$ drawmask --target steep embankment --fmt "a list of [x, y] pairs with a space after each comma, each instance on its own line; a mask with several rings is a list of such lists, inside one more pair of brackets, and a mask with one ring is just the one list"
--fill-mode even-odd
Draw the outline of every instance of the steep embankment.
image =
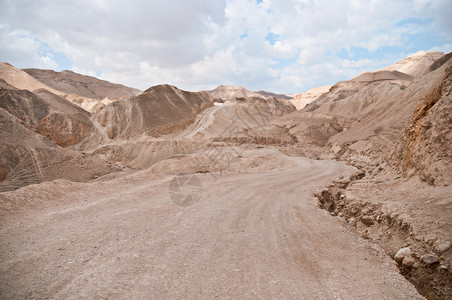
[[335, 85], [332, 89], [306, 108], [308, 110], [338, 116], [346, 120], [344, 130], [329, 139], [329, 146], [335, 154], [336, 158], [348, 161], [362, 168], [364, 178], [350, 182], [339, 182], [318, 195], [321, 206], [344, 219], [364, 237], [379, 243], [396, 261], [402, 273], [429, 299], [449, 299], [452, 295], [452, 252], [450, 234], [452, 230], [452, 190], [449, 185], [452, 180], [451, 164], [452, 160], [451, 144], [452, 64], [451, 54], [438, 57], [438, 53], [433, 53], [437, 59], [432, 61], [432, 55], [426, 53], [425, 57], [417, 55], [394, 65], [410, 74], [403, 75], [392, 69], [362, 74], [352, 80]]
[[416, 173], [420, 175], [421, 179], [433, 185], [449, 185], [452, 181], [452, 149], [451, 151], [452, 140], [452, 58], [442, 66], [435, 73], [443, 74], [439, 80], [435, 80], [428, 92], [421, 101], [418, 101], [410, 120], [406, 126], [391, 156], [392, 160], [396, 162], [398, 168], [402, 171], [405, 177]]

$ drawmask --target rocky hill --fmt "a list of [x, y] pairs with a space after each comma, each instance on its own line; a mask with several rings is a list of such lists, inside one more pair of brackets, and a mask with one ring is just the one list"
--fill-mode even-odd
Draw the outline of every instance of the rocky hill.
[[261, 91], [255, 91], [255, 93], [260, 95], [266, 98], [273, 97], [278, 99], [287, 100], [291, 100], [292, 98], [291, 96], [284, 94], [278, 94], [266, 91], [259, 90]]
[[55, 94], [62, 95], [63, 93], [52, 88], [46, 85], [42, 82], [31, 76], [27, 73], [21, 70], [16, 68], [8, 63], [0, 63], [0, 79], [12, 86], [18, 89], [33, 91], [39, 89], [47, 89]]
[[76, 181], [86, 181], [98, 176], [114, 171], [115, 167], [96, 155], [88, 155], [72, 149], [64, 148], [76, 144], [93, 133], [94, 128], [91, 122], [89, 113], [62, 98], [44, 89], [37, 90], [33, 93], [27, 90], [21, 90], [3, 87], [0, 91], [0, 191], [15, 189], [28, 185], [45, 181], [59, 179], [64, 179]]
[[231, 99], [238, 98], [260, 97], [265, 98], [265, 97], [257, 93], [251, 91], [245, 88], [238, 86], [233, 86], [229, 85], [225, 86], [221, 85], [216, 88], [207, 92], [215, 99], [218, 99], [224, 101]]
[[307, 105], [314, 101], [322, 95], [327, 92], [328, 92], [331, 87], [332, 86], [323, 86], [319, 87], [316, 87], [309, 90], [305, 92], [297, 94], [293, 97], [292, 102], [293, 104], [297, 109], [298, 110], [302, 109]]
[[113, 83], [90, 76], [83, 75], [67, 70], [56, 72], [52, 70], [32, 69], [23, 69], [23, 71], [48, 86], [64, 94], [73, 94], [84, 97], [99, 100], [101, 100], [105, 98], [118, 99], [122, 97], [134, 96], [140, 94], [140, 90]]
[[182, 128], [192, 122], [198, 113], [208, 107], [213, 105], [213, 100], [207, 92], [198, 92], [196, 93], [183, 91], [173, 86], [167, 85], [160, 85], [149, 88], [140, 95], [111, 103], [100, 110], [93, 117], [105, 130], [109, 139], [118, 139], [116, 138], [129, 139], [141, 135], [158, 136]]
[[56, 72], [51, 70], [31, 69], [20, 70], [7, 63], [0, 63], [0, 79], [9, 84], [19, 89], [33, 91], [40, 89], [44, 89], [62, 97], [91, 113], [96, 111], [107, 104], [117, 100], [123, 97], [128, 97], [138, 95], [141, 91], [118, 84], [111, 83], [91, 76], [87, 76], [68, 71]]
[[327, 139], [326, 148], [331, 150], [334, 158], [353, 164], [363, 171], [358, 178], [363, 179], [336, 183], [318, 195], [320, 206], [346, 220], [365, 238], [379, 243], [389, 253], [395, 257], [401, 272], [429, 299], [448, 299], [452, 294], [452, 274], [450, 233], [452, 229], [451, 209], [452, 155], [451, 146], [452, 116], [451, 112], [452, 98], [452, 54], [421, 52], [399, 63], [379, 71], [363, 73], [349, 81], [340, 82], [303, 109], [293, 114], [303, 116], [308, 114], [330, 116], [336, 120], [339, 130]]

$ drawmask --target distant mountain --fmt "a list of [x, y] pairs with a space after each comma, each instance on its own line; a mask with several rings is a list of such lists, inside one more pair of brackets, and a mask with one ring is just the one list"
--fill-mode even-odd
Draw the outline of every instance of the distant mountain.
[[128, 97], [138, 95], [142, 91], [119, 84], [112, 83], [89, 76], [79, 74], [69, 71], [56, 72], [51, 70], [29, 69], [21, 70], [7, 63], [0, 63], [0, 80], [4, 80], [2, 84], [7, 84], [18, 89], [33, 91], [40, 89], [45, 89], [55, 94], [63, 97], [87, 111], [92, 113], [109, 103], [124, 97]]
[[233, 86], [229, 85], [225, 86], [221, 85], [216, 88], [207, 92], [215, 99], [219, 99], [224, 101], [227, 100], [237, 98], [241, 98], [258, 97], [265, 98], [265, 97], [257, 93], [251, 91], [243, 87], [239, 86]]
[[416, 77], [430, 72], [430, 66], [444, 55], [442, 52], [432, 51], [427, 52], [423, 51], [419, 51], [405, 59], [392, 65], [383, 68], [379, 70], [362, 73], [348, 81], [339, 82], [333, 86], [328, 86], [316, 87], [302, 93], [297, 94], [293, 98], [292, 103], [296, 106], [298, 110], [302, 109], [309, 104], [313, 102], [326, 93], [331, 88], [332, 92], [325, 96], [326, 98], [337, 97], [344, 97], [353, 94], [363, 87], [376, 82], [391, 82], [406, 85]]
[[426, 52], [424, 51], [420, 51], [392, 65], [383, 68], [380, 70], [396, 71], [404, 73], [413, 76], [420, 76], [425, 74], [429, 72], [429, 67], [436, 61], [442, 57], [445, 53], [434, 51], [430, 51]]
[[305, 92], [295, 95], [292, 99], [292, 104], [299, 110], [303, 108], [307, 105], [314, 101], [320, 96], [325, 93], [328, 92], [331, 87], [332, 86], [323, 86], [319, 87], [316, 87], [309, 90]]
[[48, 90], [56, 94], [62, 95], [63, 93], [52, 88], [43, 83], [27, 73], [15, 67], [8, 63], [0, 63], [0, 79], [3, 79], [5, 82], [14, 87], [21, 90], [27, 90], [32, 91], [43, 88]]
[[388, 67], [372, 72], [365, 72], [348, 81], [338, 82], [326, 92], [321, 94], [312, 102], [297, 113], [302, 115], [307, 113], [311, 114], [332, 116], [338, 119], [344, 130], [328, 139], [328, 143], [339, 158], [364, 164], [369, 157], [396, 166], [406, 175], [420, 174], [421, 179], [431, 184], [446, 185], [452, 176], [450, 169], [452, 162], [450, 158], [450, 116], [451, 106], [450, 89], [452, 74], [452, 55], [438, 52], [419, 52], [404, 60]]
[[223, 101], [231, 99], [240, 98], [246, 98], [255, 97], [267, 99], [267, 98], [274, 97], [278, 99], [286, 100], [290, 100], [293, 98], [284, 94], [277, 94], [270, 92], [264, 91], [260, 91], [254, 92], [243, 87], [239, 86], [235, 86], [229, 85], [225, 86], [221, 85], [216, 88], [207, 92], [215, 99], [223, 100]]
[[93, 99], [101, 100], [105, 98], [119, 99], [119, 98], [127, 96], [134, 96], [140, 94], [140, 90], [113, 83], [90, 76], [83, 75], [67, 70], [61, 72], [57, 72], [52, 70], [32, 69], [23, 69], [23, 71], [48, 86], [65, 94], [73, 94]]
[[255, 92], [256, 93], [260, 95], [266, 97], [264, 98], [274, 97], [278, 99], [289, 100], [290, 100], [293, 98], [285, 94], [277, 94], [270, 92], [260, 90]]

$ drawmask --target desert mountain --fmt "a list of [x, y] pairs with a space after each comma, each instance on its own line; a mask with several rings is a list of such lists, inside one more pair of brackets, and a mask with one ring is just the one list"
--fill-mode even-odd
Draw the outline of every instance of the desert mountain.
[[283, 100], [290, 100], [293, 98], [284, 94], [277, 94], [270, 92], [261, 90], [261, 91], [254, 92], [240, 86], [233, 86], [229, 85], [225, 86], [221, 85], [216, 88], [207, 92], [215, 99], [219, 100], [224, 101], [237, 98], [243, 98], [258, 97], [266, 99], [272, 97]]
[[31, 76], [27, 73], [19, 69], [18, 69], [7, 63], [0, 63], [0, 78], [10, 85], [18, 89], [25, 90], [33, 91], [39, 89], [46, 89], [52, 92], [52, 93], [62, 95], [63, 93], [51, 88], [40, 81]]
[[61, 97], [43, 89], [39, 89], [34, 92], [12, 88], [1, 88], [0, 93], [0, 135], [0, 191], [8, 190], [39, 182], [58, 179], [66, 179], [76, 181], [86, 181], [91, 179], [95, 176], [103, 175], [114, 170], [107, 162], [96, 156], [84, 154], [80, 152], [66, 148], [61, 148], [77, 144], [92, 133], [94, 128], [91, 122], [89, 113]]
[[[374, 72], [366, 72], [348, 81], [338, 83], [298, 113], [302, 114], [308, 112], [333, 116], [342, 122], [344, 130], [330, 138], [329, 142], [337, 154], [353, 160], [366, 160], [367, 154], [379, 159], [381, 164], [386, 160], [393, 161], [394, 157], [390, 153], [400, 138], [409, 144], [405, 139], [410, 139], [408, 133], [400, 134], [405, 131], [410, 132], [414, 126], [417, 131], [413, 134], [420, 143], [421, 133], [430, 134], [431, 118], [443, 121], [449, 119], [443, 115], [438, 115], [447, 111], [451, 96], [448, 94], [451, 59], [440, 59], [449, 55], [440, 55], [436, 52], [423, 52], [415, 55], [392, 66], [404, 66], [406, 70], [411, 70], [412, 75], [406, 74], [396, 70], [385, 69]], [[442, 66], [436, 66], [435, 70], [424, 74], [433, 63], [432, 56], [442, 62]], [[448, 173], [448, 180], [452, 179], [452, 174], [445, 172], [436, 172], [436, 177], [441, 178]], [[439, 124], [434, 131], [438, 134], [444, 130], [449, 130], [447, 126], [441, 129]], [[425, 122], [423, 127], [418, 124], [421, 118]], [[440, 163], [447, 165], [447, 160], [442, 159]], [[431, 160], [428, 165], [435, 165]], [[437, 182], [446, 182], [442, 179]], [[428, 67], [426, 61], [431, 63]], [[437, 150], [442, 149], [438, 145]], [[434, 182], [430, 177], [429, 181]]]
[[292, 100], [293, 105], [299, 110], [303, 108], [307, 105], [314, 101], [323, 94], [327, 92], [328, 92], [331, 87], [332, 86], [323, 86], [319, 87], [316, 87], [309, 90], [305, 92], [295, 95]]
[[45, 89], [64, 98], [91, 113], [96, 111], [107, 104], [112, 102], [122, 97], [127, 97], [139, 94], [141, 91], [118, 84], [112, 83], [89, 76], [79, 74], [69, 71], [56, 72], [51, 70], [29, 69], [20, 70], [7, 63], [0, 63], [0, 78], [10, 85], [22, 90], [34, 91], [40, 89]]
[[48, 86], [64, 94], [72, 94], [92, 99], [101, 100], [105, 98], [116, 99], [123, 97], [134, 96], [140, 94], [140, 90], [113, 83], [90, 76], [83, 75], [67, 70], [56, 72], [52, 70], [32, 69], [23, 69], [23, 71]]
[[[212, 297], [222, 295], [240, 298], [244, 295], [263, 297], [273, 295], [278, 298], [309, 297], [324, 299], [344, 295], [359, 298], [413, 299], [419, 296], [400, 274], [412, 282], [424, 296], [434, 299], [447, 299], [452, 296], [451, 197], [452, 168], [451, 137], [452, 54], [420, 52], [384, 69], [364, 73], [329, 87], [316, 88], [298, 95], [293, 102], [252, 92], [241, 87], [223, 86], [208, 92], [188, 92], [169, 85], [153, 86], [139, 95], [130, 95], [113, 101], [97, 98], [90, 114], [67, 100], [83, 102], [84, 96], [61, 96], [41, 87], [32, 91], [16, 89], [8, 80], [0, 81], [0, 191], [0, 213], [7, 243], [0, 241], [0, 249], [6, 253], [0, 279], [0, 298], [57, 297], [92, 296], [116, 297], [132, 293], [139, 298], [152, 298], [154, 291], [148, 288], [149, 282], [136, 280], [137, 276], [151, 279], [160, 296], [171, 298], [180, 295], [195, 297], [201, 291]], [[81, 80], [98, 81], [67, 74], [45, 72], [54, 84], [86, 91]], [[110, 287], [125, 280], [135, 284], [112, 291]], [[31, 81], [29, 74], [18, 73], [16, 82]], [[173, 287], [174, 279], [188, 284]], [[36, 256], [43, 249], [50, 255]], [[103, 280], [88, 280], [93, 276]]]
[[[254, 143], [263, 143], [273, 141], [278, 141], [278, 143], [286, 138], [284, 134], [279, 132], [277, 128], [269, 127], [271, 121], [296, 110], [290, 102], [272, 97], [265, 99], [257, 97], [251, 97], [249, 98], [238, 98], [232, 99], [208, 109], [200, 115], [193, 125], [180, 135], [180, 137], [198, 139], [212, 139], [216, 141], [239, 141], [244, 142], [251, 141]], [[267, 130], [272, 131], [267, 133], [267, 137], [260, 135]], [[259, 136], [263, 137], [259, 142]]]
[[259, 91], [255, 91], [255, 93], [260, 95], [264, 97], [265, 98], [273, 97], [278, 99], [287, 100], [291, 100], [292, 98], [291, 96], [284, 94], [278, 94], [266, 91], [261, 90]]
[[264, 97], [262, 95], [258, 94], [247, 89], [239, 86], [233, 86], [229, 85], [225, 86], [221, 85], [216, 88], [207, 92], [215, 99], [218, 99], [223, 101], [236, 98], [262, 97]]
[[[331, 87], [335, 90], [340, 90], [340, 92], [335, 96], [342, 97], [349, 92], [348, 89], [357, 90], [368, 83], [374, 83], [380, 81], [395, 82], [402, 85], [405, 85], [415, 77], [428, 73], [430, 68], [434, 62], [439, 60], [443, 56], [443, 52], [431, 51], [428, 52], [420, 51], [401, 61], [389, 66], [373, 72], [365, 72], [359, 75], [347, 82], [340, 82], [333, 86], [316, 87], [308, 91], [296, 95], [292, 101], [298, 110], [303, 108], [307, 105], [314, 101], [328, 91]], [[350, 83], [350, 81], [358, 82], [358, 84]]]
[[207, 92], [198, 92], [196, 93], [183, 91], [173, 86], [167, 85], [160, 85], [149, 88], [140, 95], [111, 103], [104, 107], [92, 117], [104, 128], [109, 139], [118, 139], [116, 138], [128, 139], [142, 135], [157, 136], [174, 131], [178, 128], [182, 128], [192, 122], [198, 113], [208, 107], [213, 105], [213, 100]]
[[442, 57], [444, 53], [436, 51], [430, 51], [426, 52], [424, 51], [420, 51], [405, 59], [392, 65], [383, 68], [380, 70], [396, 71], [404, 73], [415, 77], [423, 75], [429, 72], [429, 67], [436, 61]]

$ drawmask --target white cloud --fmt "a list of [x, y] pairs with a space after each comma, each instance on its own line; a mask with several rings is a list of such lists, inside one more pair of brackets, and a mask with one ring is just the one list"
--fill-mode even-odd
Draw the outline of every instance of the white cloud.
[[[90, 74], [101, 73], [101, 78], [144, 89], [154, 84], [169, 83], [190, 90], [213, 88], [220, 83], [242, 85], [252, 89], [264, 89], [279, 92], [296, 92], [350, 78], [365, 70], [376, 69], [400, 59], [405, 54], [452, 44], [451, 25], [451, 7], [448, 0], [351, 1], [301, 0], [265, 0], [258, 4], [255, 0], [170, 0], [166, 1], [148, 0], [121, 1], [117, 0], [88, 0], [70, 1], [18, 0], [12, 1], [0, 0], [0, 58], [20, 67], [58, 68], [59, 61], [53, 53], [63, 53], [73, 64], [72, 70]], [[424, 49], [414, 49], [419, 46], [412, 37], [423, 33], [431, 34], [442, 41], [425, 43]], [[273, 45], [265, 39], [270, 32], [277, 37]], [[399, 23], [412, 17], [419, 22]]]

